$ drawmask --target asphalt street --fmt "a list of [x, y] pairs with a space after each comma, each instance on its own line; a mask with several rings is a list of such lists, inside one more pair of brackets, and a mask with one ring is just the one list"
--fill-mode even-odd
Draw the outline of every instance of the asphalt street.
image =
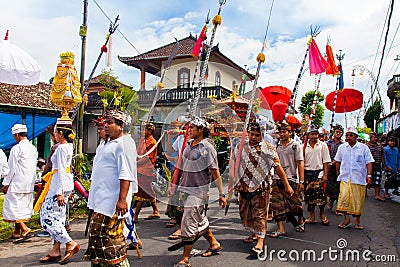
[[[218, 206], [216, 188], [211, 188], [210, 209], [207, 214], [211, 224], [211, 229], [223, 248], [219, 255], [206, 258], [200, 256], [200, 252], [208, 248], [208, 244], [204, 238], [195, 243], [193, 253], [190, 259], [192, 266], [220, 267], [225, 266], [330, 266], [400, 266], [400, 204], [390, 200], [383, 202], [374, 200], [372, 189], [368, 192], [361, 221], [365, 229], [360, 231], [352, 227], [345, 229], [338, 229], [337, 225], [344, 219], [340, 216], [335, 215], [333, 211], [327, 209], [326, 214], [330, 222], [329, 226], [324, 226], [319, 223], [306, 226], [305, 233], [297, 233], [290, 224], [285, 224], [286, 236], [275, 238], [267, 237], [265, 241], [265, 254], [262, 259], [258, 259], [251, 251], [253, 244], [245, 244], [242, 240], [250, 234], [241, 225], [238, 212], [238, 206], [233, 198], [227, 217]], [[171, 267], [180, 260], [181, 250], [170, 252], [166, 248], [180, 241], [171, 241], [167, 238], [176, 228], [164, 228], [169, 218], [162, 214], [161, 219], [142, 220], [151, 213], [151, 207], [145, 207], [141, 212], [137, 226], [138, 232], [143, 242], [142, 259], [138, 259], [136, 251], [128, 250], [128, 258], [131, 266], [166, 266]], [[15, 244], [10, 240], [4, 240], [0, 242], [0, 266], [43, 266], [38, 259], [47, 254], [51, 246], [51, 240], [47, 237], [38, 237], [33, 232], [33, 237], [20, 244]], [[81, 251], [74, 256], [67, 266], [90, 266], [90, 262], [81, 260], [88, 243], [87, 239], [84, 235], [86, 220], [78, 219], [71, 222], [72, 230], [71, 236], [81, 245]], [[160, 211], [164, 211], [166, 206], [166, 199], [162, 198], [158, 203]], [[268, 226], [268, 231], [273, 231], [277, 228], [275, 223], [271, 222]], [[46, 266], [58, 266], [58, 263], [51, 263]], [[305, 212], [306, 218], [309, 213]]]

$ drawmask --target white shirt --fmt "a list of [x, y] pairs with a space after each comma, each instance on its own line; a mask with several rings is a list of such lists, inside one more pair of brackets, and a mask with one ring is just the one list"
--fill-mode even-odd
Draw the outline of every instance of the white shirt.
[[10, 171], [3, 181], [3, 185], [9, 185], [8, 191], [16, 193], [30, 193], [34, 191], [34, 186], [36, 175], [36, 169], [38, 154], [35, 146], [30, 143], [28, 139], [23, 139], [11, 149], [9, 158], [8, 162], [8, 166]]
[[357, 142], [352, 148], [347, 142], [341, 145], [340, 145], [336, 154], [335, 159], [336, 161], [341, 162], [340, 169], [340, 174], [337, 180], [340, 181], [349, 181], [354, 184], [367, 185], [366, 180], [367, 170], [366, 165], [374, 161], [373, 157], [368, 147], [364, 144]]
[[178, 151], [178, 155], [180, 155], [182, 151], [181, 152], [184, 140], [184, 134], [180, 134], [176, 139], [172, 145], [172, 147], [177, 153]]
[[7, 161], [7, 158], [4, 152], [0, 148], [0, 178], [3, 177], [4, 177], [9, 173], [9, 169]]
[[[307, 142], [304, 159], [304, 169], [307, 170], [323, 170], [323, 163], [327, 163], [331, 162], [329, 151], [327, 144], [318, 140], [314, 147], [313, 147]], [[318, 178], [322, 177], [324, 173], [325, 172], [321, 171]]]
[[127, 164], [129, 168], [131, 177], [133, 178], [131, 185], [132, 191], [132, 193], [137, 193], [138, 191], [137, 169], [137, 151], [135, 142], [132, 138], [130, 134], [123, 135], [124, 154], [126, 158]]
[[[96, 212], [111, 217], [113, 216], [116, 210], [116, 204], [118, 200], [120, 191], [120, 180], [134, 181], [134, 178], [131, 174], [130, 166], [136, 165], [132, 162], [128, 163], [127, 160], [132, 157], [126, 157], [124, 151], [123, 137], [122, 136], [114, 140], [109, 141], [101, 147], [97, 149], [93, 164], [91, 188], [89, 194], [88, 207]], [[132, 199], [132, 187], [130, 185], [126, 200], [128, 204], [128, 210]]]
[[56, 195], [62, 195], [66, 192], [70, 192], [74, 189], [73, 174], [69, 172], [68, 174], [66, 171], [67, 167], [71, 166], [73, 151], [73, 143], [68, 143], [66, 144], [59, 144], [57, 148], [51, 158], [52, 164], [52, 172], [57, 168], [57, 173], [53, 174], [51, 184], [47, 196], [52, 197]]

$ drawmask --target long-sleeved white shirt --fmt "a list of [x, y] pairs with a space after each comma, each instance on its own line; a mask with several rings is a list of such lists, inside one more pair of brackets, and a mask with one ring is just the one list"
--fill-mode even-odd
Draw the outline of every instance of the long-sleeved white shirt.
[[36, 174], [36, 170], [38, 154], [35, 146], [30, 143], [28, 139], [23, 139], [11, 149], [9, 158], [8, 162], [8, 166], [10, 171], [3, 181], [3, 185], [9, 185], [8, 192], [23, 193], [28, 193], [33, 192]]
[[67, 144], [59, 144], [53, 155], [51, 156], [52, 166], [53, 171], [57, 168], [57, 172], [53, 175], [50, 187], [47, 196], [50, 197], [57, 195], [63, 195], [64, 192], [68, 192], [73, 190], [74, 186], [73, 179], [73, 175], [69, 172], [67, 172], [67, 168], [71, 166], [73, 151], [73, 146], [72, 142]]

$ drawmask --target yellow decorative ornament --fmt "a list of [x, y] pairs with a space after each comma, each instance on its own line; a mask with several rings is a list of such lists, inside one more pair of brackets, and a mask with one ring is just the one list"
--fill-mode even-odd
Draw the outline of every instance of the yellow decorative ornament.
[[222, 19], [221, 15], [215, 15], [215, 16], [212, 21], [212, 22], [214, 26], [219, 25], [221, 25], [222, 21]]
[[257, 62], [259, 62], [264, 63], [265, 61], [265, 55], [262, 53], [260, 53], [258, 54], [256, 60], [257, 58]]
[[310, 38], [307, 43], [308, 46], [312, 43], [313, 37], [310, 37]]
[[68, 110], [76, 106], [77, 104], [82, 102], [82, 98], [80, 93], [81, 83], [80, 83], [76, 69], [74, 65], [74, 54], [71, 52], [60, 53], [60, 62], [58, 63], [56, 73], [53, 80], [51, 91], [51, 98], [50, 100], [62, 109], [62, 120], [69, 120]]
[[158, 88], [162, 89], [166, 87], [165, 86], [162, 82], [158, 82], [157, 84]]

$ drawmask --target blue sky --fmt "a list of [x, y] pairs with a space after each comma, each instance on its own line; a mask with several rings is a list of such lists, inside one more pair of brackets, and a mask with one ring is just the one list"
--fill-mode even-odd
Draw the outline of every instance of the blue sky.
[[[377, 75], [382, 46], [381, 37], [390, 0], [339, 0], [335, 1], [317, 0], [275, 0], [267, 38], [266, 62], [262, 66], [258, 86], [281, 85], [293, 89], [309, 36], [310, 25], [320, 26], [321, 32], [316, 39], [321, 52], [325, 51], [326, 39], [330, 37], [334, 54], [341, 48], [346, 55], [343, 61], [346, 87], [352, 87], [351, 69], [356, 65], [362, 65]], [[113, 62], [112, 69], [122, 82], [139, 88], [139, 72], [119, 62], [117, 56], [134, 56], [162, 45], [187, 36], [191, 33], [195, 35], [199, 33], [209, 9], [211, 18], [216, 14], [218, 7], [218, 0], [201, 1], [197, 0], [163, 0], [139, 1], [117, 0], [111, 1], [95, 0], [112, 20], [120, 14], [119, 29], [134, 46], [135, 50], [118, 31], [113, 36]], [[82, 23], [83, 1], [35, 0], [8, 1], [0, 10], [0, 36], [10, 29], [10, 40], [33, 56], [42, 68], [41, 81], [47, 81], [54, 75], [60, 52], [69, 51], [76, 53], [76, 67], [80, 68], [81, 39], [78, 35], [79, 27]], [[219, 43], [220, 51], [242, 66], [247, 65], [254, 74], [257, 63], [255, 59], [261, 48], [272, 0], [227, 0], [222, 10], [222, 24], [217, 31], [214, 44]], [[90, 74], [109, 27], [109, 21], [97, 6], [93, 0], [89, 0], [86, 77]], [[379, 84], [384, 102], [388, 105], [388, 100], [386, 96], [387, 82], [395, 73], [399, 74], [398, 63], [393, 60], [400, 52], [400, 33], [395, 35], [400, 19], [400, 7], [395, 5], [387, 47], [387, 55], [380, 75]], [[370, 81], [366, 74], [354, 78], [354, 87], [363, 92], [366, 98], [370, 97]], [[300, 84], [297, 106], [303, 93], [314, 89], [314, 77], [305, 73]], [[324, 95], [334, 90], [335, 78], [323, 76], [320, 89]], [[105, 67], [105, 60], [101, 60], [97, 74]], [[330, 122], [330, 113], [327, 113], [325, 121]], [[248, 84], [247, 88], [252, 88], [252, 84]], [[386, 114], [390, 111], [387, 105]]]

